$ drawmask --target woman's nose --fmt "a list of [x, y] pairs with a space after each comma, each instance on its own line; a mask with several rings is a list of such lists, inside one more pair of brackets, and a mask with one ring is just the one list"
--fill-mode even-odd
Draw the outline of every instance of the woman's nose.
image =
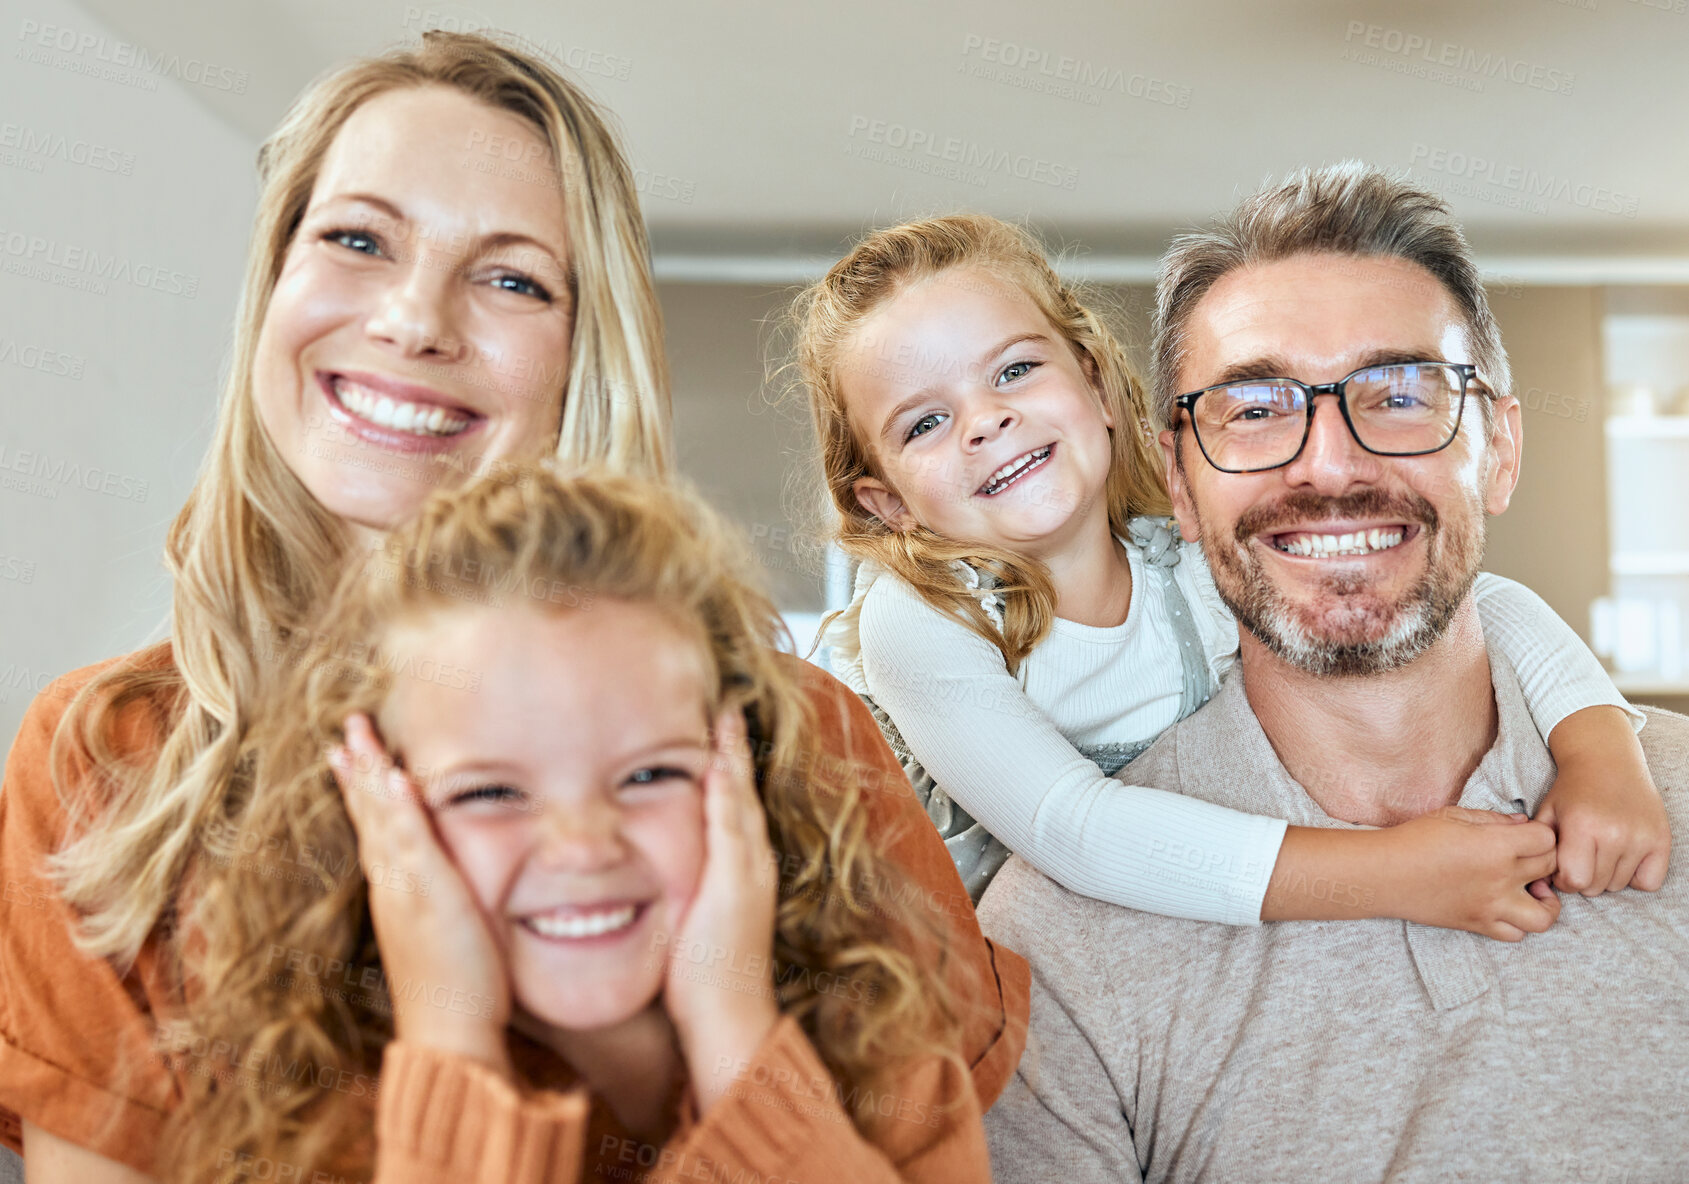
[[397, 347], [403, 355], [442, 362], [456, 360], [464, 351], [463, 342], [455, 336], [452, 312], [453, 268], [450, 260], [437, 257], [440, 251], [417, 250], [394, 271], [393, 282], [386, 287], [366, 327], [370, 336]]

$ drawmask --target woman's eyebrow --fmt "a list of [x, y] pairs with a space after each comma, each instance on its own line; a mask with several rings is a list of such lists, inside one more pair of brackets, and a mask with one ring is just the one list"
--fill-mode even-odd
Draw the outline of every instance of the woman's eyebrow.
[[[484, 250], [510, 245], [531, 245], [549, 256], [558, 267], [567, 271], [566, 264], [549, 245], [531, 235], [515, 231], [496, 231], [484, 235], [475, 241], [475, 245]], [[375, 194], [355, 192], [334, 195], [324, 200], [325, 205], [334, 202], [353, 202], [368, 205], [400, 222], [408, 220], [402, 210], [390, 201]]]

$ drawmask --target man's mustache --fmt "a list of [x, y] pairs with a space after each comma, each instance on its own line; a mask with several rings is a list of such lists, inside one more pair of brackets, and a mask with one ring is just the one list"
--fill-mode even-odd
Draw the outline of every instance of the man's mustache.
[[1417, 494], [1393, 494], [1377, 488], [1367, 488], [1336, 497], [1328, 497], [1305, 491], [1294, 491], [1270, 503], [1253, 506], [1238, 519], [1233, 532], [1237, 541], [1246, 544], [1257, 535], [1278, 532], [1292, 526], [1308, 526], [1322, 521], [1357, 518], [1388, 518], [1421, 523], [1432, 533], [1437, 529], [1440, 519], [1431, 503]]

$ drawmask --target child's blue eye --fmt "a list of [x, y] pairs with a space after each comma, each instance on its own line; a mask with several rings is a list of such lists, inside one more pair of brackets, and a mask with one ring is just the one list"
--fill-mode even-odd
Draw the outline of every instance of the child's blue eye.
[[624, 783], [624, 787], [639, 787], [655, 785], [672, 780], [691, 780], [693, 775], [686, 770], [674, 767], [653, 767], [639, 769], [630, 774]]
[[453, 795], [447, 804], [457, 805], [480, 801], [503, 803], [515, 802], [521, 798], [519, 792], [511, 787], [503, 785], [489, 785], [478, 787]]
[[1013, 381], [1024, 376], [1037, 367], [1040, 363], [1028, 361], [1020, 361], [1009, 365], [998, 375], [998, 382]]
[[945, 417], [943, 413], [934, 412], [923, 416], [912, 424], [907, 436], [906, 441], [933, 430], [942, 422]]

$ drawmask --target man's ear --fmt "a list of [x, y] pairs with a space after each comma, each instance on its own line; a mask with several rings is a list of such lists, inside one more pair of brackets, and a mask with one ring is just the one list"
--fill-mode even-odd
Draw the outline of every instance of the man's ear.
[[1523, 434], [1521, 407], [1517, 398], [1510, 395], [1496, 398], [1494, 405], [1493, 426], [1489, 440], [1490, 469], [1486, 479], [1485, 508], [1490, 515], [1500, 514], [1507, 509], [1521, 473]]
[[1159, 441], [1163, 455], [1166, 483], [1170, 494], [1175, 516], [1179, 524], [1182, 536], [1186, 542], [1196, 542], [1201, 538], [1194, 507], [1186, 481], [1183, 467], [1179, 462], [1180, 433], [1169, 428], [1159, 432]]
[[859, 505], [869, 513], [878, 518], [893, 530], [902, 533], [916, 525], [914, 518], [898, 495], [882, 482], [872, 477], [862, 477], [855, 481], [852, 488]]

